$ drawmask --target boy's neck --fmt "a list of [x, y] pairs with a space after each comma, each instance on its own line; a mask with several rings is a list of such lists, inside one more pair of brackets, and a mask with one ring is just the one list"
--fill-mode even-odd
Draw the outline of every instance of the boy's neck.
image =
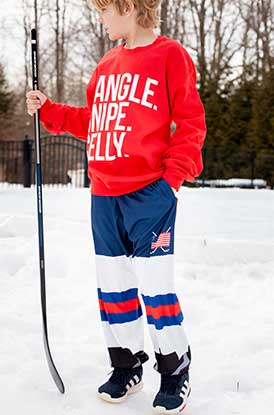
[[125, 38], [125, 43], [124, 48], [127, 49], [132, 49], [141, 46], [146, 46], [152, 43], [157, 37], [158, 36], [154, 33], [153, 29], [145, 29], [143, 30], [133, 31], [126, 37]]

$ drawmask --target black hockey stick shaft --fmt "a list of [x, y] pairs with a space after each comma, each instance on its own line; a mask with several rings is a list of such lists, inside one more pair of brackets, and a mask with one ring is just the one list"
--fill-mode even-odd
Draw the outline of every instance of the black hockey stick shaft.
[[[43, 212], [42, 193], [41, 155], [40, 140], [40, 128], [39, 109], [34, 115], [35, 150], [36, 160], [36, 178], [37, 200], [38, 225], [39, 241], [39, 254], [40, 276], [41, 300], [42, 313], [43, 331], [43, 340], [46, 357], [50, 372], [55, 383], [60, 392], [64, 394], [65, 390], [64, 385], [60, 376], [56, 368], [52, 358], [49, 346], [47, 324], [46, 293], [45, 269], [44, 250]], [[33, 90], [38, 90], [38, 54], [36, 29], [31, 29], [32, 71], [32, 82]]]

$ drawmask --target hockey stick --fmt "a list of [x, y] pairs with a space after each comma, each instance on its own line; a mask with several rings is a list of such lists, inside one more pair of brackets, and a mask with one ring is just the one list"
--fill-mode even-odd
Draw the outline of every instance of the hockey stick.
[[[41, 157], [40, 142], [40, 134], [39, 109], [34, 115], [35, 150], [36, 158], [36, 178], [37, 200], [38, 223], [39, 241], [39, 253], [40, 277], [41, 299], [42, 315], [43, 325], [43, 340], [46, 357], [50, 372], [55, 383], [60, 392], [64, 394], [65, 390], [64, 385], [60, 376], [54, 364], [49, 347], [47, 325], [46, 296], [45, 270], [44, 251], [43, 219], [42, 192], [42, 186], [41, 165], [40, 161]], [[37, 42], [36, 29], [31, 29], [31, 41], [32, 63], [32, 80], [33, 90], [38, 90], [38, 65]]]

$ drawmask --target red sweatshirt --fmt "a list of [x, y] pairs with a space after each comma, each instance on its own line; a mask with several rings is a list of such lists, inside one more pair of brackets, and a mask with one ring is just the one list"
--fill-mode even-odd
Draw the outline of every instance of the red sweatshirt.
[[[47, 99], [40, 111], [40, 118], [46, 129], [55, 134], [69, 132], [80, 139], [87, 142], [88, 171], [91, 182], [91, 192], [96, 195], [120, 195], [135, 191], [162, 177], [173, 187], [178, 190], [184, 180], [192, 182], [201, 174], [203, 167], [201, 150], [206, 134], [205, 113], [196, 86], [196, 70], [190, 55], [177, 41], [164, 36], [159, 36], [150, 45], [127, 49], [121, 44], [107, 52], [100, 61], [93, 73], [87, 88], [87, 106], [79, 108], [52, 102]], [[176, 125], [176, 130], [172, 133], [171, 128], [172, 120]]]

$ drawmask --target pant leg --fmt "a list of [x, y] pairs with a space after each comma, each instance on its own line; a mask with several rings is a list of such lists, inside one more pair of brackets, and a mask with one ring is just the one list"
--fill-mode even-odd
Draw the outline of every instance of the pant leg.
[[119, 197], [119, 205], [123, 214], [126, 228], [130, 239], [133, 243], [133, 251], [132, 258], [146, 311], [150, 334], [154, 348], [156, 360], [155, 369], [161, 373], [178, 374], [188, 370], [191, 358], [190, 347], [184, 329], [182, 310], [175, 290], [174, 279], [174, 233], [177, 204], [177, 199], [168, 183], [163, 178], [137, 191]]
[[92, 232], [95, 250], [95, 260], [98, 289], [98, 294], [103, 330], [112, 366], [119, 367], [131, 367], [139, 362], [138, 357], [142, 353], [144, 346], [143, 319], [141, 306], [138, 293], [137, 279], [132, 266], [132, 243], [129, 239], [123, 223], [123, 218], [115, 197], [98, 196], [92, 195], [91, 213], [92, 227]]

